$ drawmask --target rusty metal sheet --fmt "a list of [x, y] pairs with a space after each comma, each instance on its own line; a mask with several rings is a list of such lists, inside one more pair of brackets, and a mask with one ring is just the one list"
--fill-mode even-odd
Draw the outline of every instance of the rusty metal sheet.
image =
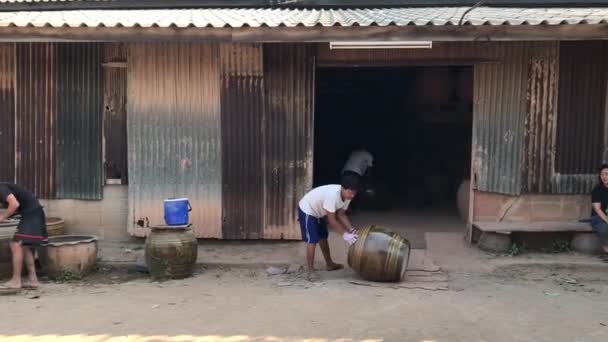
[[597, 41], [560, 42], [560, 72], [557, 143], [556, 172], [560, 174], [594, 174], [602, 159], [604, 140], [604, 128], [606, 97], [607, 64], [606, 43]]
[[265, 106], [262, 49], [262, 45], [232, 44], [222, 44], [220, 49], [221, 77], [222, 179], [222, 239], [259, 239], [264, 237], [264, 179], [263, 175], [264, 149], [264, 126]]
[[531, 58], [528, 67], [527, 102], [527, 109], [525, 123], [524, 162], [522, 187], [523, 192], [546, 193], [551, 191], [551, 179], [554, 171], [555, 161], [555, 148], [557, 113], [557, 102], [559, 67], [559, 43], [555, 42], [552, 47], [548, 48], [549, 53], [539, 58]]
[[569, 175], [554, 173], [551, 179], [551, 192], [558, 194], [589, 194], [594, 186], [598, 183], [598, 178], [596, 174], [573, 174]]
[[163, 199], [171, 197], [188, 197], [193, 207], [190, 217], [196, 237], [221, 238], [221, 149], [219, 48], [212, 44], [129, 44], [127, 80], [128, 95], [127, 110], [129, 192], [129, 234], [137, 236], [147, 235], [147, 226], [163, 223]]
[[300, 199], [312, 187], [314, 74], [314, 45], [297, 44], [269, 44], [264, 46], [264, 67], [267, 92], [268, 111], [265, 125], [266, 139], [265, 150], [266, 220], [264, 239], [297, 239], [301, 238], [297, 220], [297, 206]]
[[101, 44], [95, 43], [60, 43], [56, 45], [57, 55], [57, 157], [57, 182], [56, 186], [57, 198], [63, 198], [97, 200], [102, 199], [103, 183], [102, 154], [102, 111]]
[[16, 95], [15, 99], [16, 125], [16, 182], [32, 191], [41, 198], [55, 198], [56, 152], [57, 91], [56, 83], [57, 77], [57, 69], [56, 64], [57, 56], [56, 45], [44, 43], [18, 43], [16, 47]]
[[521, 167], [524, 125], [526, 106], [527, 57], [524, 43], [510, 43], [506, 44], [487, 44], [488, 52], [494, 55], [501, 62], [474, 66], [474, 120], [473, 161], [474, 186], [477, 190], [517, 195], [521, 190]]
[[128, 184], [127, 141], [126, 113], [127, 93], [127, 71], [126, 67], [127, 55], [127, 48], [125, 44], [115, 43], [108, 43], [103, 45], [103, 59], [104, 63], [103, 74], [103, 103], [104, 147], [104, 158], [105, 178], [121, 179], [121, 184]]
[[[529, 176], [524, 169], [529, 161], [524, 156], [526, 137], [526, 117], [530, 119], [528, 97], [530, 65], [537, 60], [550, 60], [555, 54], [555, 42], [511, 42], [507, 43], [479, 43], [478, 48], [485, 50], [484, 55], [497, 62], [475, 65], [474, 103], [473, 174], [475, 178], [474, 186], [476, 190], [516, 195], [520, 194], [525, 187], [524, 175]], [[541, 148], [543, 154], [550, 153], [550, 144], [534, 145], [538, 141], [532, 140], [533, 149]], [[548, 109], [544, 107], [542, 115], [533, 116], [533, 118], [542, 120], [547, 117]], [[544, 132], [547, 127], [542, 127], [539, 132]], [[544, 92], [534, 96], [545, 96]], [[554, 96], [549, 91], [547, 96]], [[534, 99], [535, 106], [538, 99]], [[541, 168], [542, 172], [547, 172]]]
[[0, 166], [0, 181], [4, 181], [13, 182], [15, 177], [15, 100], [15, 44], [9, 43], [4, 44], [0, 44], [0, 153], [3, 157]]

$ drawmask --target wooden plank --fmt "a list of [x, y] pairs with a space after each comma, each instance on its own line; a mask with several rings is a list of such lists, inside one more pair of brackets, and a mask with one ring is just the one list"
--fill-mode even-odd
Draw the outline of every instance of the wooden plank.
[[522, 41], [545, 40], [581, 40], [608, 39], [608, 25], [520, 25], [516, 26], [411, 26], [401, 27], [397, 26], [343, 27], [300, 27], [220, 28], [193, 28], [89, 27], [0, 27], [0, 42], [23, 42], [27, 41], [54, 42], [67, 42], [97, 41], [110, 42], [163, 41], [173, 42], [216, 41], [228, 41], [248, 43], [265, 42], [317, 42], [346, 41], [351, 39], [374, 41], [399, 40], [464, 41]]
[[545, 221], [543, 222], [474, 222], [473, 225], [483, 232], [495, 232], [499, 233], [516, 232], [582, 232], [593, 231], [589, 224], [569, 221], [557, 221], [553, 222]]

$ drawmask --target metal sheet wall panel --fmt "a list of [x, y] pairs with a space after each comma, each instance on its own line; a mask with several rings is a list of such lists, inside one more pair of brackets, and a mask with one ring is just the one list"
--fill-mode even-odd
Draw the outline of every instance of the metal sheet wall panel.
[[56, 45], [57, 51], [57, 67], [58, 71], [57, 90], [57, 198], [63, 198], [97, 200], [102, 198], [103, 177], [102, 154], [102, 107], [101, 44], [95, 43], [62, 43]]
[[602, 157], [604, 140], [604, 127], [606, 96], [607, 62], [606, 43], [597, 41], [580, 41], [576, 42], [562, 42], [560, 49], [560, 77], [558, 121], [556, 172], [562, 174], [594, 174]]
[[589, 194], [594, 186], [598, 183], [598, 178], [596, 174], [583, 174], [563, 175], [565, 174], [554, 173], [551, 180], [551, 192], [558, 194]]
[[263, 172], [264, 154], [264, 125], [265, 107], [262, 45], [222, 44], [220, 49], [221, 77], [222, 169], [222, 208], [223, 212], [222, 237], [226, 239], [259, 239], [264, 237], [264, 176]]
[[557, 93], [559, 70], [559, 43], [555, 42], [545, 51], [549, 52], [544, 56], [532, 57], [529, 63], [527, 93], [527, 110], [525, 124], [524, 164], [523, 171], [523, 192], [546, 193], [551, 191], [551, 179], [554, 170], [557, 110]]
[[129, 193], [129, 233], [138, 236], [145, 236], [148, 230], [146, 226], [163, 223], [163, 199], [171, 197], [188, 197], [193, 209], [189, 216], [197, 237], [221, 238], [221, 150], [219, 49], [217, 45], [207, 44], [135, 44], [129, 46], [127, 92], [128, 99], [127, 110]]
[[266, 199], [266, 223], [264, 234], [265, 239], [297, 239], [301, 237], [297, 221], [297, 206], [300, 199], [312, 186], [314, 75], [314, 46], [302, 44], [269, 44], [264, 46], [264, 64], [268, 109], [265, 127], [266, 135], [265, 167]]
[[526, 47], [523, 43], [488, 44], [489, 52], [494, 54], [499, 63], [476, 65], [474, 72], [474, 122], [475, 138], [473, 142], [475, 186], [477, 190], [517, 195], [521, 190], [521, 177], [523, 136], [526, 105], [527, 57], [525, 53]]
[[2, 158], [0, 165], [0, 181], [6, 181], [13, 182], [15, 177], [15, 97], [15, 45], [11, 43], [0, 44], [0, 154]]
[[56, 45], [48, 43], [18, 43], [16, 47], [16, 99], [15, 103], [16, 121], [16, 181], [42, 198], [55, 198], [56, 163], [56, 131], [57, 109], [57, 92], [56, 83], [57, 77], [56, 58]]
[[122, 184], [128, 184], [127, 141], [126, 112], [127, 94], [127, 68], [119, 63], [126, 63], [127, 59], [127, 45], [119, 43], [106, 43], [103, 47], [103, 59], [104, 63], [109, 63], [103, 69], [103, 107], [104, 141], [104, 155], [105, 177], [120, 178]]

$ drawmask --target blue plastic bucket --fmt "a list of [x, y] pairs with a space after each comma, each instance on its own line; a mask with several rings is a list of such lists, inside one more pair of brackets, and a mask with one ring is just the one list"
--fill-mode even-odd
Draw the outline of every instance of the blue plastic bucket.
[[170, 198], [164, 200], [164, 218], [167, 225], [187, 225], [189, 222], [189, 212], [192, 209], [189, 202], [187, 198]]

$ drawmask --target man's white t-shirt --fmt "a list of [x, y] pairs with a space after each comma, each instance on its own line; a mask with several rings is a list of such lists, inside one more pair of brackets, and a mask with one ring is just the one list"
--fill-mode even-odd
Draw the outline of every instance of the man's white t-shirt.
[[318, 218], [326, 217], [326, 212], [335, 213], [337, 210], [342, 209], [347, 210], [350, 200], [343, 201], [341, 195], [341, 185], [337, 185], [327, 185], [318, 187], [313, 189], [309, 192], [300, 200], [299, 205], [300, 209], [306, 214]]
[[352, 152], [347, 161], [342, 171], [351, 171], [356, 173], [362, 176], [366, 174], [367, 168], [372, 166], [373, 160], [373, 156], [368, 152], [364, 150], [357, 150]]

